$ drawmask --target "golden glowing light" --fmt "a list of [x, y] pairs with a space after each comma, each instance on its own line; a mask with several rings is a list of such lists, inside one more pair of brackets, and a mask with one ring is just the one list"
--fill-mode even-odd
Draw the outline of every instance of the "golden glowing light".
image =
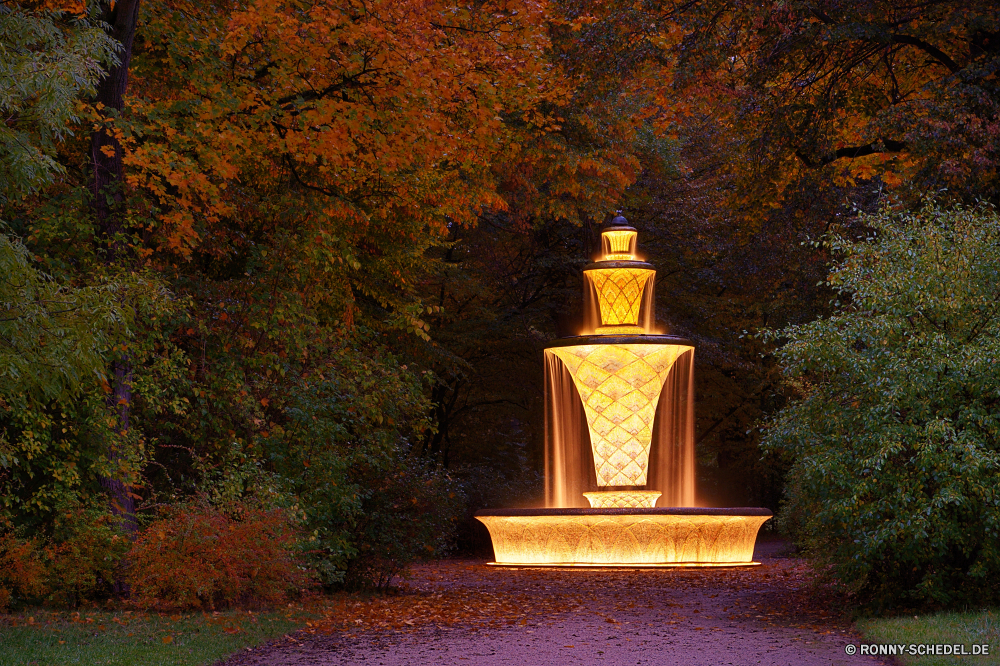
[[610, 268], [587, 271], [592, 275], [598, 295], [601, 321], [602, 326], [637, 325], [638, 323], [643, 291], [648, 280], [655, 274], [655, 270], [632, 268]]
[[[694, 503], [693, 353], [670, 375], [676, 360], [694, 349], [684, 340], [653, 334], [653, 268], [635, 261], [637, 231], [629, 227], [615, 226], [601, 234], [604, 262], [585, 270], [585, 337], [563, 339], [546, 348], [546, 501], [553, 509], [482, 510], [475, 515], [489, 530], [498, 566], [607, 567], [697, 567], [757, 565], [752, 560], [758, 530], [772, 515], [767, 509], [656, 508], [656, 502]], [[672, 377], [658, 428], [659, 463], [653, 479], [664, 485], [658, 490], [646, 488], [654, 423], [667, 377]], [[593, 483], [579, 461], [587, 456], [581, 428], [579, 410], [565, 401], [581, 399], [594, 462], [598, 491], [584, 492]], [[592, 508], [576, 508], [582, 493]]]
[[635, 230], [620, 230], [611, 230], [602, 232], [602, 247], [604, 251], [604, 260], [633, 260], [636, 243], [637, 233]]
[[622, 325], [620, 326], [600, 326], [595, 330], [595, 334], [600, 335], [638, 335], [645, 334], [645, 330], [642, 326]]
[[545, 353], [555, 354], [566, 366], [582, 399], [589, 430], [598, 486], [641, 486], [646, 484], [653, 421], [661, 391], [670, 369], [677, 357], [692, 348], [684, 345], [638, 344], [602, 344], [566, 346], [547, 349]]
[[770, 515], [684, 515], [651, 513], [613, 514], [589, 514], [582, 512], [570, 515], [476, 515], [490, 531], [497, 564], [545, 566], [664, 566], [751, 565], [757, 532]]
[[662, 493], [658, 491], [648, 490], [625, 490], [619, 491], [586, 492], [582, 493], [590, 503], [592, 508], [653, 508]]

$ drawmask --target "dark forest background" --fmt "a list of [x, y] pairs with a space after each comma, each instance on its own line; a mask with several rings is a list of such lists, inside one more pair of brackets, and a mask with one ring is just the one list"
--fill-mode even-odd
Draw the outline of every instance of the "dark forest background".
[[[696, 342], [697, 493], [704, 505], [781, 508], [793, 454], [760, 446], [770, 418], [805, 390], [786, 381], [775, 355], [780, 339], [759, 334], [833, 315], [844, 303], [828, 274], [840, 257], [829, 238], [868, 239], [879, 211], [998, 203], [1000, 29], [994, 3], [806, 0], [788, 2], [528, 0], [366, 2], [83, 0], [76, 2], [0, 2], [0, 39], [8, 59], [0, 73], [0, 218], [3, 222], [0, 291], [0, 529], [8, 552], [40, 564], [38, 581], [76, 575], [75, 598], [166, 593], [125, 572], [170, 559], [169, 537], [197, 525], [270, 525], [291, 562], [305, 562], [318, 585], [383, 586], [412, 559], [484, 546], [471, 515], [477, 509], [540, 502], [543, 464], [542, 347], [579, 329], [582, 269], [598, 250], [600, 229], [619, 209], [639, 231], [640, 252], [655, 266], [658, 327]], [[48, 588], [7, 581], [18, 599]], [[109, 548], [118, 554], [112, 565], [97, 562]]]

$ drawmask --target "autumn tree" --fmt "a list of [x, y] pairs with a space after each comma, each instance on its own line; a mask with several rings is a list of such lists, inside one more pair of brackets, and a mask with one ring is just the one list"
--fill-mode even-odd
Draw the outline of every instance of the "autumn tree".
[[[601, 4], [624, 38], [612, 40], [601, 21], [588, 22], [579, 29], [578, 49], [599, 43], [610, 67], [622, 62], [638, 73], [623, 89], [637, 109], [628, 115], [650, 126], [661, 150], [641, 153], [642, 172], [629, 193], [627, 216], [651, 235], [650, 258], [660, 266], [658, 296], [666, 324], [700, 343], [698, 433], [701, 461], [715, 469], [701, 480], [729, 488], [747, 485], [737, 502], [762, 493], [775, 503], [781, 478], [756, 488], [746, 479], [773, 476], [775, 461], [760, 464], [754, 423], [784, 400], [772, 363], [760, 357], [767, 349], [741, 332], [763, 326], [806, 321], [826, 311], [830, 294], [820, 283], [828, 255], [813, 240], [832, 228], [862, 234], [854, 209], [875, 212], [881, 189], [893, 188], [913, 202], [926, 190], [946, 188], [964, 198], [995, 197], [994, 145], [997, 97], [995, 87], [995, 17], [988, 3], [775, 3], [707, 2]], [[584, 14], [590, 7], [581, 3], [572, 6]]]
[[4, 491], [2, 523], [10, 523], [11, 512], [34, 508], [51, 509], [60, 492], [49, 488], [30, 498], [10, 491], [24, 483], [37, 492], [48, 475], [75, 477], [74, 462], [63, 457], [44, 431], [53, 424], [48, 412], [58, 412], [98, 386], [105, 375], [108, 348], [128, 335], [129, 313], [116, 302], [132, 281], [99, 278], [83, 285], [49, 275], [20, 238], [8, 236], [8, 231], [19, 230], [16, 208], [68, 174], [58, 155], [59, 145], [72, 135], [72, 127], [84, 117], [80, 97], [95, 93], [104, 73], [103, 67], [117, 63], [116, 46], [95, 21], [85, 17], [86, 8], [80, 3], [45, 3], [40, 7], [23, 7], [16, 4], [0, 6], [0, 46], [9, 57], [0, 79], [0, 109], [7, 120], [0, 130], [0, 199], [4, 228], [0, 233], [0, 289], [5, 310], [0, 325], [0, 369], [3, 416], [0, 431], [0, 477]]
[[[50, 184], [66, 170], [57, 158], [57, 145], [69, 132], [69, 126], [80, 120], [80, 96], [93, 93], [103, 73], [101, 64], [115, 62], [114, 44], [96, 24], [73, 14], [81, 9], [74, 3], [54, 4], [45, 11], [32, 11], [15, 5], [0, 7], [0, 45], [9, 59], [0, 73], [0, 111], [7, 121], [0, 127], [0, 204], [23, 200]], [[73, 289], [44, 274], [20, 239], [8, 236], [8, 221], [0, 219], [5, 228], [0, 229], [0, 290], [5, 313], [0, 322], [2, 345], [0, 368], [6, 399], [31, 395], [50, 400], [78, 389], [81, 382], [103, 374], [103, 355], [109, 331], [120, 314], [111, 306], [110, 292], [99, 289]]]
[[627, 33], [632, 26], [615, 2], [604, 8], [592, 3], [552, 2], [543, 27], [551, 43], [546, 65], [560, 78], [560, 93], [539, 101], [551, 122], [523, 123], [512, 117], [510, 131], [517, 148], [491, 164], [504, 206], [481, 210], [475, 228], [451, 226], [448, 246], [435, 251], [439, 267], [420, 285], [428, 301], [442, 308], [429, 319], [434, 331], [431, 346], [408, 345], [415, 361], [433, 372], [436, 431], [422, 444], [421, 451], [445, 464], [483, 465], [503, 473], [484, 474], [473, 486], [485, 489], [485, 477], [505, 478], [489, 502], [518, 494], [503, 484], [516, 477], [529, 488], [541, 457], [541, 364], [537, 346], [554, 336], [578, 333], [580, 272], [593, 253], [599, 224], [616, 209], [641, 170], [639, 155], [645, 126], [631, 114], [639, 107], [629, 95], [629, 81], [637, 75], [649, 44], [630, 45]]
[[[129, 269], [125, 262], [133, 258], [127, 212], [124, 206], [124, 172], [121, 130], [114, 121], [122, 112], [129, 79], [129, 72], [139, 12], [139, 0], [108, 1], [98, 3], [98, 19], [116, 45], [116, 58], [101, 77], [92, 101], [97, 118], [91, 133], [88, 153], [90, 204], [98, 232], [104, 261], [115, 270]], [[117, 416], [117, 428], [124, 436], [129, 432], [134, 375], [133, 361], [122, 346], [111, 360], [108, 405]], [[112, 512], [123, 517], [125, 529], [132, 533], [136, 531], [135, 508], [135, 493], [123, 475], [112, 473], [101, 480], [110, 496]], [[129, 454], [113, 444], [107, 453], [112, 471]]]
[[[51, 146], [52, 172], [66, 177], [9, 206], [10, 217], [41, 264], [79, 283], [132, 272], [164, 281], [159, 309], [130, 291], [123, 298], [139, 324], [132, 340], [116, 340], [117, 370], [103, 388], [99, 383], [69, 404], [4, 415], [10, 441], [55, 459], [62, 450], [63, 466], [47, 466], [35, 455], [32, 484], [4, 475], [5, 501], [38, 508], [33, 515], [14, 507], [19, 525], [41, 530], [65, 497], [94, 499], [93, 475], [123, 482], [111, 490], [119, 510], [130, 515], [133, 498], [140, 518], [159, 502], [206, 492], [220, 504], [247, 495], [291, 506], [297, 497], [326, 497], [304, 515], [323, 535], [321, 558], [326, 582], [335, 582], [361, 553], [356, 525], [378, 533], [399, 493], [419, 492], [442, 513], [426, 544], [383, 529], [385, 538], [396, 541], [386, 565], [447, 542], [447, 509], [456, 499], [445, 478], [409, 464], [407, 443], [425, 422], [421, 375], [395, 360], [385, 345], [389, 330], [425, 336], [427, 308], [413, 282], [434, 262], [424, 251], [445, 241], [449, 225], [471, 223], [479, 210], [502, 207], [490, 165], [515, 147], [512, 128], [550, 123], [538, 100], [558, 96], [558, 82], [541, 56], [546, 46], [541, 7], [530, 3], [489, 4], [472, 10], [445, 2], [353, 3], [339, 8], [264, 2], [241, 8], [146, 2], [137, 24], [137, 3], [100, 3], [90, 8], [111, 32], [97, 35], [118, 60], [95, 72], [92, 105], [79, 108], [84, 130], [67, 120], [67, 135]], [[327, 478], [308, 474], [309, 461], [329, 465], [342, 494], [318, 493]], [[335, 391], [341, 409], [324, 413], [323, 392]], [[118, 414], [111, 429], [98, 408], [107, 399]], [[314, 424], [313, 416], [338, 433], [295, 428], [295, 423]], [[94, 447], [112, 451], [111, 460], [95, 460]], [[309, 456], [290, 455], [297, 446]]]
[[[367, 556], [345, 526], [365, 524], [406, 480], [421, 477], [405, 461], [423, 415], [391, 405], [390, 386], [402, 385], [399, 405], [426, 405], [409, 391], [421, 389], [419, 369], [395, 362], [387, 345], [397, 333], [426, 339], [429, 309], [437, 309], [419, 284], [439, 264], [433, 249], [447, 245], [451, 228], [472, 225], [481, 211], [504, 209], [493, 165], [519, 150], [519, 138], [543, 131], [552, 121], [544, 103], [562, 95], [560, 81], [544, 58], [543, 8], [530, 3], [487, 4], [472, 10], [442, 2], [356, 3], [340, 8], [263, 1], [234, 11], [175, 3], [148, 4], [149, 26], [138, 33], [133, 68], [135, 94], [117, 126], [123, 128], [130, 191], [151, 208], [138, 254], [163, 273], [191, 308], [172, 325], [171, 338], [191, 359], [190, 371], [174, 387], [204, 417], [192, 420], [190, 411], [152, 417], [145, 431], [157, 442], [155, 487], [165, 490], [210, 464], [233, 470], [212, 479], [235, 492], [250, 492], [252, 485], [239, 469], [257, 459], [282, 491], [309, 502], [307, 518], [320, 535], [324, 581], [332, 583]], [[315, 397], [337, 385], [357, 388], [336, 393], [340, 408], [331, 410]], [[398, 535], [390, 537], [427, 553], [437, 551]], [[382, 387], [369, 382], [374, 369], [385, 367]], [[433, 501], [446, 508], [455, 495], [450, 491]], [[307, 427], [315, 416], [328, 430]], [[389, 529], [381, 517], [369, 529]], [[174, 28], [180, 21], [189, 27], [181, 36]]]
[[996, 68], [1000, 62], [999, 27], [992, 2], [936, 2], [928, 4], [886, 0], [869, 2], [707, 3], [681, 16], [687, 34], [678, 77], [681, 84], [707, 76], [732, 93], [727, 117], [741, 137], [745, 157], [734, 170], [741, 178], [748, 205], [782, 204], [800, 188], [856, 185], [876, 178], [889, 188], [904, 184], [912, 192], [947, 189], [961, 196], [996, 197], [996, 126], [998, 115]]
[[116, 62], [116, 46], [95, 22], [76, 15], [84, 9], [79, 2], [44, 3], [42, 11], [25, 8], [16, 3], [3, 3], [0, 7], [0, 39], [5, 55], [5, 66], [0, 75], [0, 108], [6, 120], [0, 128], [0, 204], [27, 196], [52, 183], [56, 176], [65, 173], [65, 167], [56, 157], [57, 144], [71, 132], [70, 127], [81, 119], [79, 101], [82, 96], [94, 94], [105, 71], [101, 68]]
[[[726, 95], [707, 78], [699, 82], [697, 97], [684, 97], [697, 87], [690, 80], [682, 93], [672, 87], [683, 36], [682, 8], [656, 3], [556, 3], [552, 21], [553, 57], [573, 85], [554, 113], [561, 120], [551, 133], [526, 141], [522, 155], [501, 165], [508, 209], [484, 215], [475, 230], [456, 229], [443, 277], [430, 281], [429, 289], [446, 307], [431, 320], [435, 325], [437, 390], [439, 427], [426, 449], [456, 462], [495, 454], [502, 469], [529, 450], [528, 459], [538, 461], [541, 449], [539, 402], [542, 380], [537, 348], [552, 337], [575, 334], [579, 331], [581, 271], [597, 247], [600, 226], [618, 206], [640, 228], [644, 253], [658, 268], [659, 329], [693, 338], [699, 347], [699, 436], [705, 473], [699, 481], [708, 501], [778, 502], [781, 480], [774, 465], [761, 464], [755, 436], [747, 435], [777, 385], [771, 367], [760, 367], [761, 344], [739, 339], [742, 330], [764, 322], [810, 316], [815, 311], [800, 304], [822, 276], [823, 258], [797, 244], [813, 225], [791, 215], [778, 229], [743, 224], [726, 209], [736, 185], [731, 173], [739, 149], [714, 104]], [[799, 274], [786, 276], [788, 246], [798, 249]]]

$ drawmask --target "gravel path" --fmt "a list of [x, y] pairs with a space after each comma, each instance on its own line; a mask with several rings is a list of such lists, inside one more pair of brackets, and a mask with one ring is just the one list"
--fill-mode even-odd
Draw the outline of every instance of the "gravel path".
[[805, 563], [783, 555], [784, 543], [763, 542], [754, 555], [761, 567], [737, 569], [569, 570], [495, 568], [479, 562], [451, 561], [419, 567], [407, 583], [405, 595], [445, 598], [450, 594], [487, 599], [502, 609], [501, 600], [516, 601], [520, 619], [499, 617], [488, 623], [425, 622], [403, 629], [299, 633], [232, 657], [223, 666], [287, 666], [468, 664], [521, 666], [577, 664], [640, 665], [800, 665], [805, 666], [892, 663], [845, 653], [845, 645], [858, 643], [836, 597], [812, 586]]

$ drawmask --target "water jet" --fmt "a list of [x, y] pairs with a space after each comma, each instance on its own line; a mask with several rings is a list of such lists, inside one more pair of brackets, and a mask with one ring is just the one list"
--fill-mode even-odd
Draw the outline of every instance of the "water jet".
[[773, 514], [763, 508], [708, 508], [695, 506], [693, 379], [694, 343], [655, 331], [655, 268], [637, 257], [637, 231], [619, 214], [602, 233], [602, 256], [584, 268], [584, 326], [579, 335], [553, 340], [544, 349], [546, 411], [545, 508], [486, 510], [475, 513], [490, 533], [498, 566], [658, 567], [751, 566], [757, 531]]

